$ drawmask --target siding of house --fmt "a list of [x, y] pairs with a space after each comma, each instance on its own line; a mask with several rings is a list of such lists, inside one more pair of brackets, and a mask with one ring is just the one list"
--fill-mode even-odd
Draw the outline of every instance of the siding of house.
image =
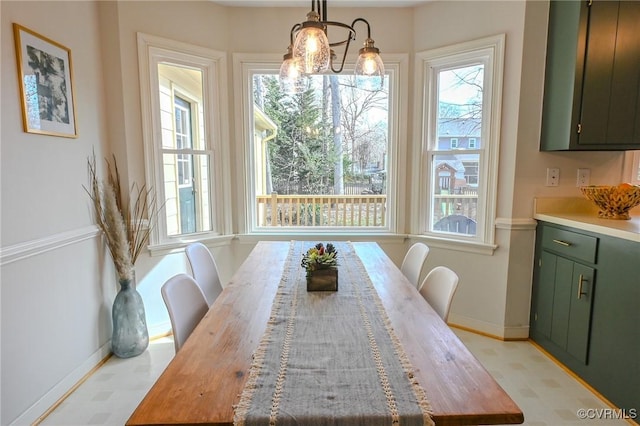
[[[135, 33], [139, 31], [228, 52], [284, 53], [290, 25], [304, 18], [305, 9], [257, 8], [225, 8], [209, 2], [37, 2], [1, 1], [0, 5], [2, 70], [1, 149], [2, 222], [1, 341], [0, 361], [2, 370], [0, 424], [30, 424], [109, 351], [110, 307], [116, 290], [111, 261], [99, 239], [83, 184], [87, 183], [86, 159], [93, 151], [98, 158], [115, 153], [126, 183], [145, 181]], [[499, 33], [507, 34], [501, 137], [496, 251], [492, 255], [462, 252], [443, 246], [432, 248], [425, 270], [442, 263], [458, 270], [462, 282], [452, 308], [450, 321], [503, 337], [527, 334], [533, 244], [532, 203], [534, 196], [578, 196], [572, 173], [576, 167], [590, 168], [592, 183], [619, 182], [623, 153], [538, 153], [547, 3], [543, 2], [434, 1], [413, 9], [331, 9], [331, 19], [345, 21], [364, 15], [369, 20], [377, 46], [384, 52], [411, 53]], [[76, 140], [29, 134], [22, 132], [11, 22], [16, 22], [69, 47], [72, 51], [79, 136]], [[414, 178], [420, 143], [414, 131], [421, 119], [410, 114], [421, 90], [413, 86], [414, 72], [410, 62], [407, 80], [409, 97], [402, 100], [406, 113], [400, 118], [407, 139], [402, 141], [399, 156], [403, 171], [399, 201], [403, 234], [420, 232], [409, 207], [424, 184]], [[188, 271], [182, 253], [151, 257], [144, 254], [137, 265], [138, 287], [144, 298], [152, 334], [168, 329], [168, 320], [158, 289], [172, 274]], [[225, 282], [252, 247], [251, 242], [213, 248]], [[244, 142], [232, 130], [229, 142], [233, 169], [233, 217], [242, 207], [242, 160], [239, 148]], [[559, 188], [544, 188], [544, 168], [559, 167], [572, 176], [561, 175]], [[399, 263], [409, 242], [383, 242], [383, 248]], [[229, 111], [237, 112], [238, 95], [231, 91]], [[253, 34], [258, 22], [265, 29], [257, 39]], [[235, 222], [233, 231], [243, 233], [243, 224]], [[229, 72], [229, 87], [233, 87], [233, 74]]]

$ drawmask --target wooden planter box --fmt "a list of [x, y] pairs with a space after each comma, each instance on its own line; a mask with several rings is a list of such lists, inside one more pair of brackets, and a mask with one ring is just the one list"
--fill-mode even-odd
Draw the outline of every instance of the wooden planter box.
[[307, 291], [338, 291], [338, 268], [327, 268], [325, 269], [319, 269], [307, 272]]

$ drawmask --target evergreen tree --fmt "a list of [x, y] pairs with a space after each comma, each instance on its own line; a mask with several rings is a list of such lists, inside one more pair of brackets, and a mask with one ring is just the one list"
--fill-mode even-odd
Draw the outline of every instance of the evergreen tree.
[[332, 157], [333, 149], [328, 126], [321, 121], [322, 112], [321, 101], [316, 94], [316, 91], [309, 80], [303, 90], [293, 94], [285, 93], [275, 76], [264, 76], [263, 86], [265, 87], [264, 104], [265, 113], [278, 125], [278, 134], [269, 144], [269, 155], [271, 163], [271, 170], [275, 191], [287, 193], [312, 193], [321, 194], [327, 192], [327, 187], [332, 185], [333, 164]]

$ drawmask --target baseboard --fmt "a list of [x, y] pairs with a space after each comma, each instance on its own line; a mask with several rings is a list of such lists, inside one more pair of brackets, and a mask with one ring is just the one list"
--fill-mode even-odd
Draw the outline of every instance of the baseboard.
[[78, 367], [60, 381], [49, 391], [11, 423], [11, 425], [37, 424], [43, 420], [62, 400], [89, 376], [110, 357], [111, 351], [111, 345], [110, 341], [102, 346]]
[[158, 338], [164, 337], [170, 335], [172, 331], [172, 329], [170, 321], [164, 321], [166, 322], [159, 323], [149, 327], [148, 332], [151, 340]]
[[451, 313], [448, 321], [450, 326], [473, 332], [501, 340], [527, 340], [529, 337], [529, 326], [508, 327], [486, 322], [479, 320]]

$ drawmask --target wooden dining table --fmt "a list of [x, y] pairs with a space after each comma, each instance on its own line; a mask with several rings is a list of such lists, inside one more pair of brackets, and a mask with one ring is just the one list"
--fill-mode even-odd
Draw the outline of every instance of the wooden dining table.
[[[274, 298], [281, 280], [290, 242], [259, 242], [252, 251], [180, 350], [132, 414], [126, 424], [130, 426], [149, 425], [233, 425], [234, 411], [248, 377], [253, 355], [266, 329]], [[416, 378], [424, 387], [433, 412], [432, 417], [436, 425], [509, 424], [519, 424], [525, 420], [522, 411], [403, 275], [378, 244], [371, 242], [352, 242], [353, 246], [378, 294], [393, 328], [412, 366]]]

